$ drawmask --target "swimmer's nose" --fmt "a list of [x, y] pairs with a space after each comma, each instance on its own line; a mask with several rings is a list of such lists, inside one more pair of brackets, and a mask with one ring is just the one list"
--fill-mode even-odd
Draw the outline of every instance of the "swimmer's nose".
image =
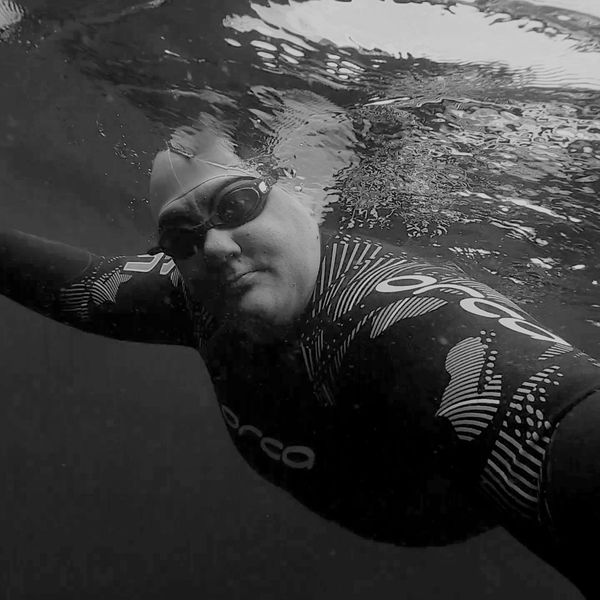
[[202, 249], [202, 253], [207, 266], [217, 267], [228, 260], [241, 254], [241, 248], [234, 239], [231, 230], [212, 228], [206, 234], [204, 244]]

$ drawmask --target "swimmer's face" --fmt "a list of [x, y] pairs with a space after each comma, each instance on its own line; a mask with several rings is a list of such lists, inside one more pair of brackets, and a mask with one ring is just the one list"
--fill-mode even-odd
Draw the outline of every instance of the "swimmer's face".
[[203, 242], [189, 258], [174, 260], [194, 301], [198, 301], [217, 317], [243, 320], [256, 320], [272, 326], [288, 325], [302, 313], [308, 303], [315, 284], [320, 262], [320, 246], [318, 226], [314, 218], [300, 201], [275, 184], [268, 194], [264, 208], [260, 214], [251, 220], [233, 228], [213, 228], [206, 232]]

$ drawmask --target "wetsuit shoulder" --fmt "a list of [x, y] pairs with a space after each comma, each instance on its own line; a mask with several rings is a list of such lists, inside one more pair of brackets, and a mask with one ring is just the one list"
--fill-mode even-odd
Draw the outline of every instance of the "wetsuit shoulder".
[[98, 257], [82, 275], [61, 289], [56, 306], [63, 321], [88, 331], [123, 340], [157, 343], [167, 343], [194, 345], [193, 329], [182, 280], [171, 258], [161, 253], [154, 255], [147, 255], [107, 257]]
[[[562, 418], [587, 397], [600, 389], [600, 365], [535, 320], [512, 301], [487, 286], [471, 280], [456, 268], [429, 264], [407, 253], [365, 238], [339, 236], [328, 244], [312, 308], [313, 325], [303, 339], [306, 362], [315, 393], [325, 403], [345, 402], [342, 391], [350, 379], [355, 387], [375, 371], [386, 372], [385, 381], [374, 382], [365, 397], [370, 403], [375, 395], [386, 400], [387, 416], [398, 424], [398, 440], [412, 440], [418, 451], [449, 452], [457, 471], [481, 491], [507, 524], [538, 539], [548, 539], [550, 527], [545, 499], [548, 482], [546, 470], [551, 439]], [[435, 442], [446, 438], [446, 445]]]

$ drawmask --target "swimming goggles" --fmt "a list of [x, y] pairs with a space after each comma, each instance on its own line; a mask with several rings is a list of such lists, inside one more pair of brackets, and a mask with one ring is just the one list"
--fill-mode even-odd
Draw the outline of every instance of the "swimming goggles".
[[[213, 228], [230, 229], [240, 226], [254, 219], [263, 211], [271, 187], [265, 180], [251, 178], [230, 182], [215, 192], [208, 202], [210, 207], [208, 218], [196, 225], [159, 223], [159, 239], [158, 246], [148, 251], [149, 255], [163, 252], [172, 258], [181, 260], [192, 257], [203, 245], [208, 231]], [[185, 194], [182, 198], [191, 195], [199, 207], [207, 203], [201, 192], [202, 183]]]

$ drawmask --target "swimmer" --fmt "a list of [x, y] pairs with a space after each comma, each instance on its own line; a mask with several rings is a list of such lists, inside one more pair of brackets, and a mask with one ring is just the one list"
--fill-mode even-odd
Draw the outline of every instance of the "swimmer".
[[314, 216], [293, 192], [241, 165], [235, 156], [190, 143], [188, 147], [173, 144], [155, 157], [150, 184], [150, 204], [157, 226], [157, 247], [137, 256], [105, 257], [12, 230], [0, 235], [0, 291], [10, 298], [49, 317], [89, 332], [124, 340], [185, 345], [198, 349], [209, 371], [225, 425], [236, 447], [251, 467], [317, 513], [365, 537], [401, 545], [436, 545], [462, 540], [499, 523], [574, 582], [588, 597], [595, 597], [594, 558], [589, 552], [600, 531], [600, 364], [533, 319], [513, 302], [450, 266], [428, 264], [403, 249], [357, 235], [321, 231]]

